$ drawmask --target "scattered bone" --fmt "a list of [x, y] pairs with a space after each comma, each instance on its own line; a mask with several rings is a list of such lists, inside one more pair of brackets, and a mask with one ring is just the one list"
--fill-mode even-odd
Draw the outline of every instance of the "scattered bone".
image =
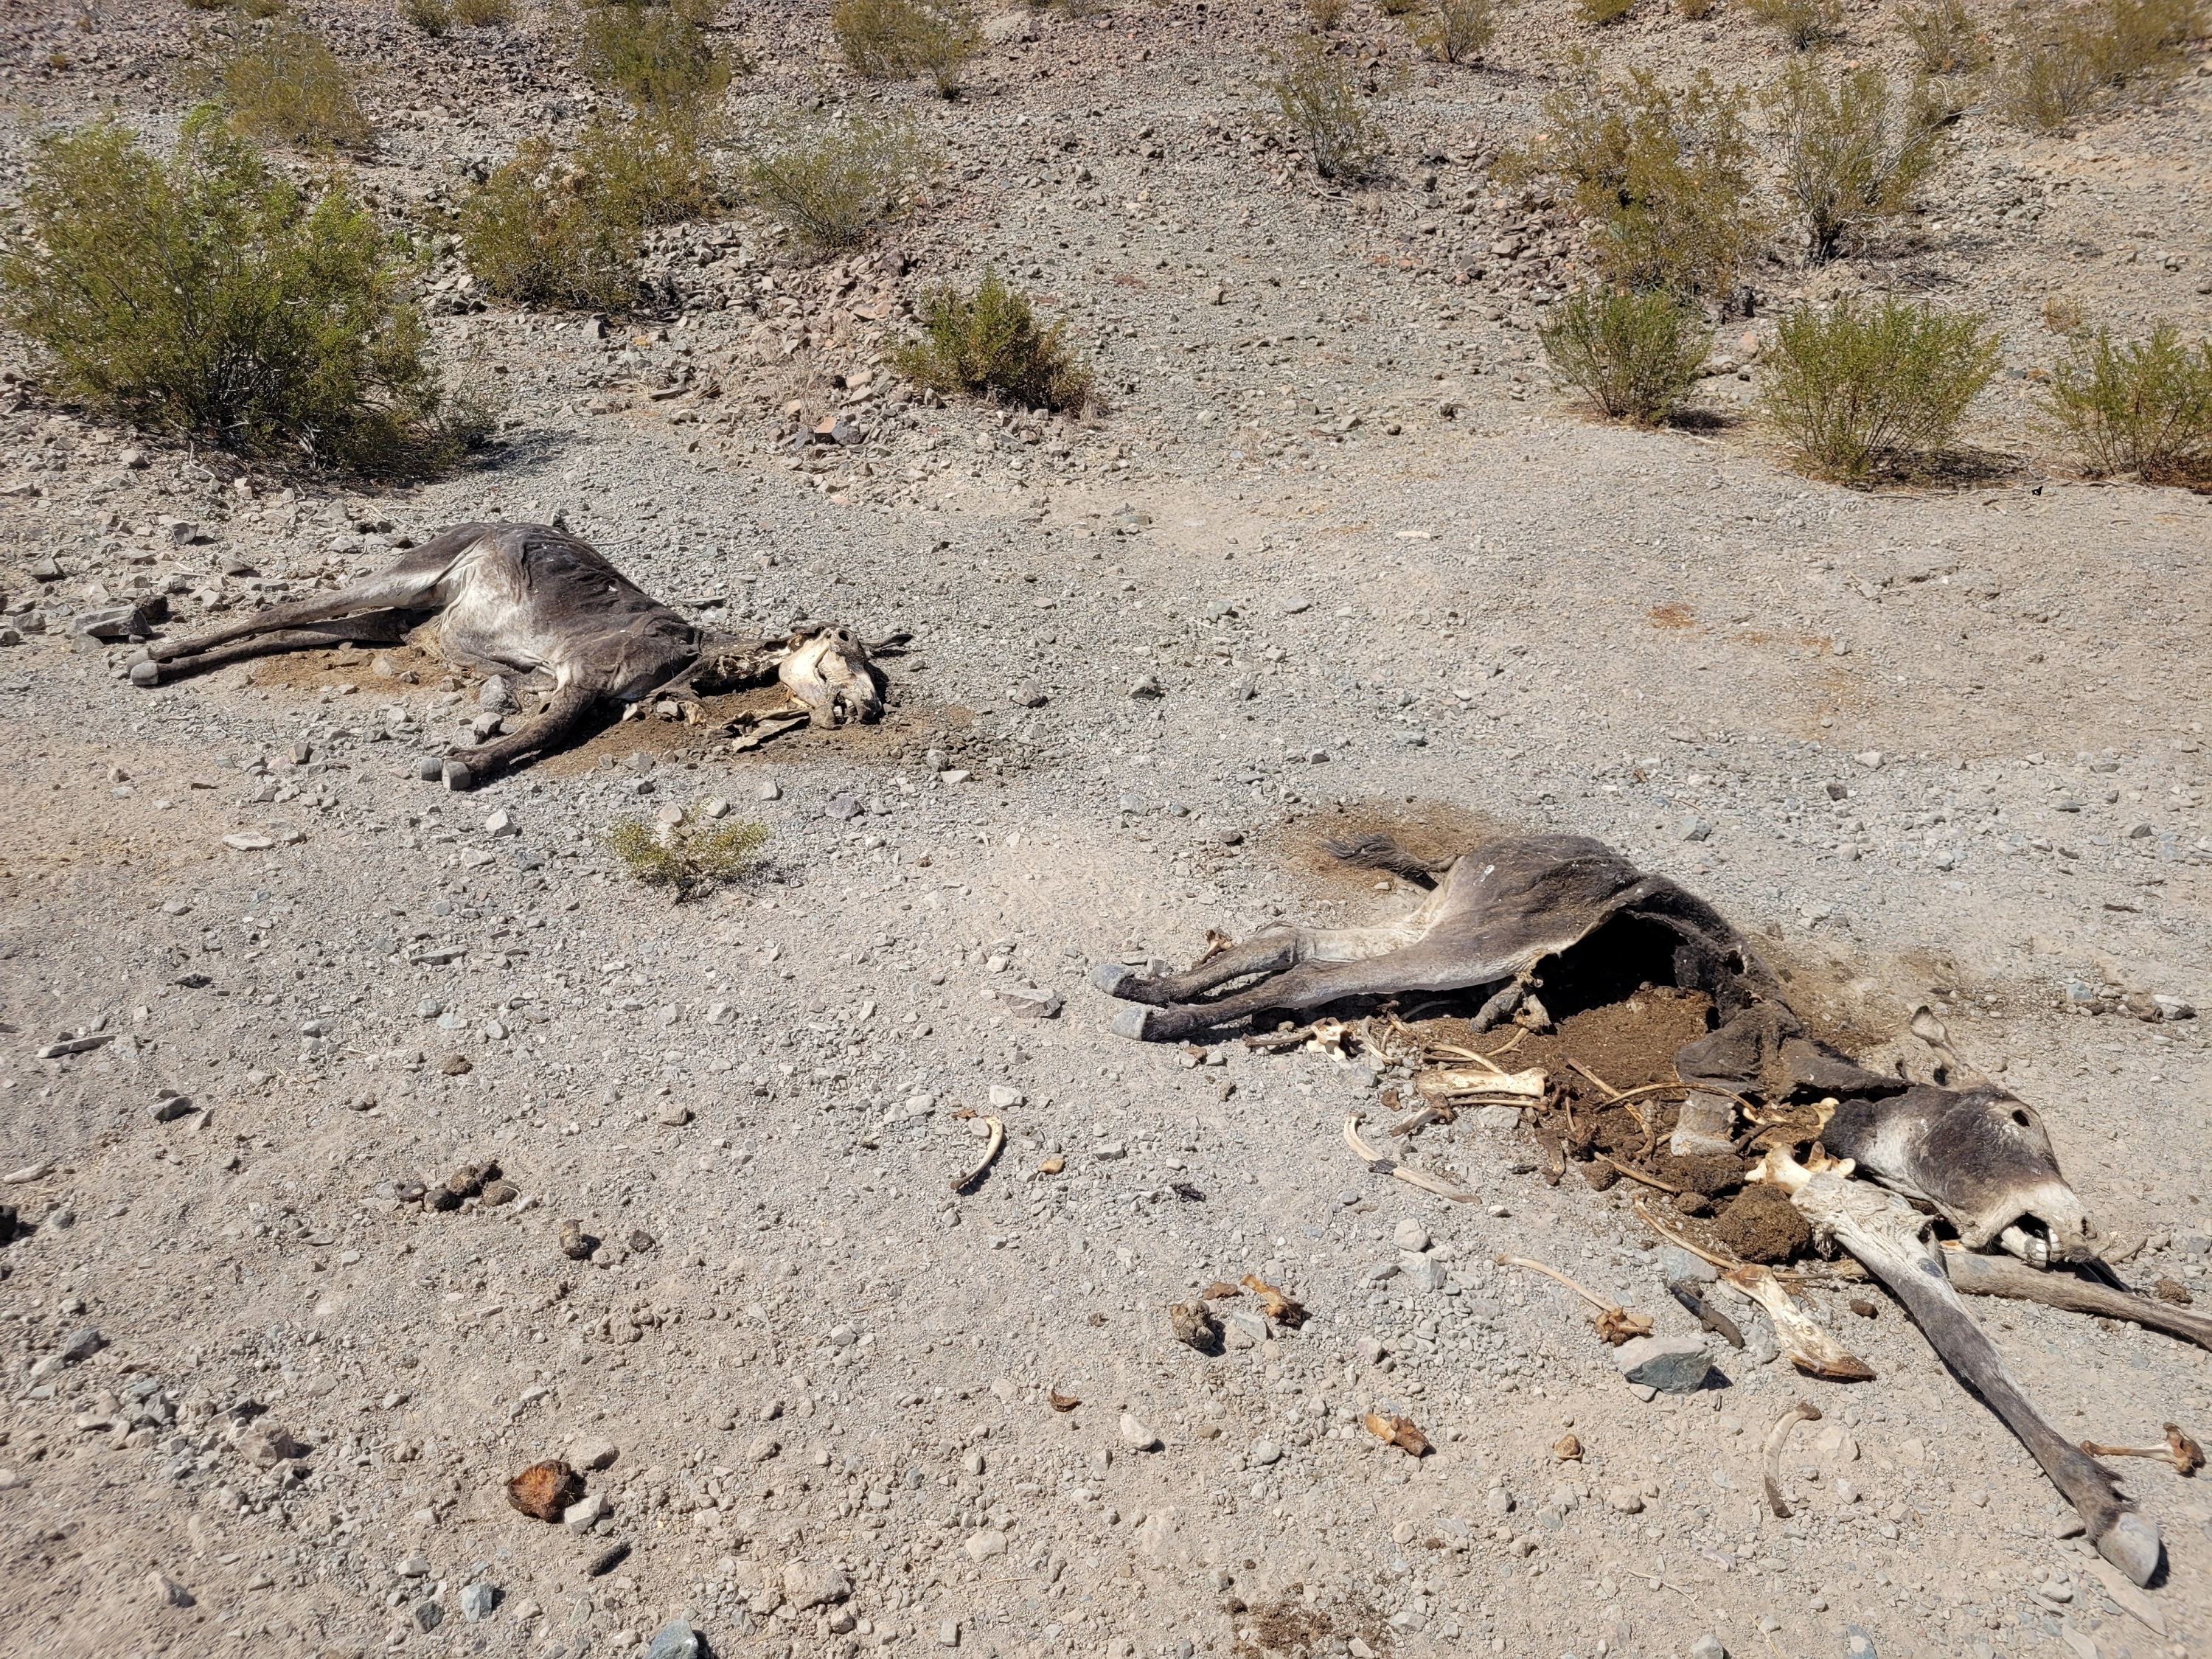
[[1370, 1166], [1407, 1184], [1450, 1201], [1467, 1203], [1477, 1202], [1480, 1195], [1453, 1186], [1441, 1178], [1395, 1160], [1366, 1143], [1358, 1130], [1359, 1116], [1355, 1114], [1345, 1118], [1342, 1135], [1347, 1145]]
[[1002, 1120], [994, 1115], [985, 1115], [982, 1120], [988, 1127], [988, 1138], [986, 1148], [978, 1162], [969, 1171], [952, 1182], [951, 1188], [956, 1194], [964, 1192], [976, 1183], [989, 1169], [1004, 1144], [1005, 1135]]
[[1275, 1323], [1294, 1330], [1302, 1327], [1308, 1316], [1306, 1308], [1283, 1291], [1252, 1273], [1243, 1275], [1241, 1285], [1260, 1301], [1267, 1317]]
[[1047, 1398], [1048, 1405], [1055, 1413], [1065, 1413], [1072, 1411], [1083, 1403], [1079, 1397], [1064, 1394], [1054, 1388], [1048, 1390]]
[[1512, 1103], [1541, 1099], [1546, 1084], [1546, 1073], [1533, 1068], [1513, 1073], [1465, 1067], [1437, 1067], [1419, 1073], [1413, 1080], [1415, 1090], [1425, 1098], [1452, 1101], [1467, 1100], [1487, 1103]]
[[1944, 1255], [1926, 1243], [1929, 1221], [1899, 1196], [1849, 1179], [1851, 1165], [1832, 1161], [1815, 1170], [1797, 1163], [1786, 1148], [1771, 1148], [1763, 1159], [1756, 1177], [1781, 1186], [1820, 1233], [1837, 1241], [1886, 1284], [1907, 1309], [1946, 1365], [2000, 1416], [2081, 1516], [2090, 1539], [2101, 1554], [2138, 1585], [2147, 1583], [2159, 1569], [2163, 1547], [2155, 1522], [2124, 1507], [2110, 1474], [2065, 1439], [2037, 1413], [1944, 1273]]
[[2164, 1424], [2165, 1445], [2151, 1448], [2131, 1448], [2100, 1444], [2087, 1441], [2081, 1443], [2082, 1451], [2093, 1456], [2117, 1456], [2147, 1458], [2170, 1462], [2182, 1477], [2190, 1477], [2204, 1466], [2204, 1455], [2199, 1443], [2181, 1431], [2175, 1423]]
[[1768, 1312], [1783, 1351], [1800, 1371], [1833, 1382], [1873, 1381], [1876, 1373], [1833, 1339], [1808, 1315], [1803, 1312], [1766, 1267], [1749, 1265], [1724, 1273], [1723, 1280], [1759, 1304]]
[[1648, 1316], [1632, 1312], [1595, 1294], [1558, 1269], [1534, 1260], [1503, 1254], [1494, 1258], [1497, 1264], [1517, 1267], [1543, 1273], [1574, 1291], [1578, 1297], [1601, 1311], [1594, 1324], [1600, 1336], [1616, 1347], [1636, 1337], [1650, 1334], [1653, 1321]]
[[1793, 1511], [1786, 1501], [1780, 1481], [1779, 1458], [1794, 1425], [1802, 1421], [1820, 1421], [1823, 1415], [1818, 1407], [1808, 1401], [1799, 1401], [1780, 1416], [1768, 1431], [1764, 1443], [1762, 1466], [1765, 1494], [1773, 1515], [1779, 1519], [1790, 1519]]
[[1364, 1416], [1364, 1425], [1371, 1433], [1386, 1443], [1404, 1450], [1417, 1459], [1427, 1455], [1431, 1447], [1421, 1431], [1410, 1419], [1401, 1415], [1388, 1415], [1370, 1410]]

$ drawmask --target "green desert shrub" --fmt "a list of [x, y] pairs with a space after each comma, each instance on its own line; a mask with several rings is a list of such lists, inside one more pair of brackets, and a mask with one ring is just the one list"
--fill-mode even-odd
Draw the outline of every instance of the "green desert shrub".
[[962, 0], [835, 0], [830, 15], [832, 30], [847, 64], [857, 74], [880, 80], [927, 75], [941, 94], [949, 97], [957, 90], [964, 65], [984, 45], [984, 36], [973, 10]]
[[454, 20], [463, 27], [507, 27], [514, 22], [515, 15], [513, 0], [452, 0]]
[[935, 153], [903, 119], [788, 125], [772, 132], [749, 153], [741, 173], [747, 195], [809, 248], [822, 252], [857, 244], [876, 225], [901, 212], [935, 161]]
[[0, 259], [0, 296], [7, 324], [31, 343], [52, 391], [118, 419], [198, 435], [242, 451], [370, 472], [434, 466], [478, 433], [472, 415], [444, 397], [422, 319], [404, 296], [415, 261], [337, 182], [311, 196], [269, 170], [252, 146], [228, 131], [215, 110], [191, 115], [171, 155], [153, 155], [121, 127], [105, 123], [43, 140], [28, 169], [18, 222]]
[[526, 304], [584, 309], [625, 309], [636, 297], [639, 224], [613, 211], [592, 177], [562, 159], [549, 141], [533, 136], [463, 202], [459, 214], [460, 242], [469, 270], [498, 297]]
[[1632, 12], [1637, 0], [1578, 0], [1577, 9], [1583, 21], [1595, 27], [1605, 27], [1623, 21]]
[[714, 125], [702, 112], [690, 105], [650, 106], [635, 116], [618, 117], [602, 112], [587, 125], [577, 142], [574, 161], [599, 211], [616, 225], [637, 230], [713, 216], [722, 205], [723, 186], [709, 149]]
[[1755, 21], [1778, 32], [1795, 49], [1804, 51], [1840, 37], [1843, 30], [1843, 9], [1841, 0], [1746, 0], [1747, 10]]
[[1559, 379], [1585, 393], [1610, 417], [1656, 425], [1668, 416], [1686, 394], [1711, 345], [1712, 333], [1696, 308], [1665, 293], [1585, 293], [1554, 305], [1539, 331], [1540, 343]]
[[1931, 76], [1975, 74], [1990, 66], [1992, 54], [1986, 38], [1963, 0], [1937, 0], [1932, 4], [1905, 17], [1905, 29], [1914, 48], [1921, 72]]
[[655, 827], [634, 816], [616, 819], [605, 836], [605, 846], [632, 877], [648, 885], [670, 888], [678, 901], [743, 878], [752, 867], [770, 835], [765, 825], [751, 822], [724, 822], [709, 817], [696, 806], [676, 823]]
[[2135, 471], [2148, 483], [2197, 485], [2212, 482], [2212, 339], [2200, 338], [2192, 350], [2175, 325], [2160, 323], [2147, 340], [2115, 344], [2107, 330], [2076, 341], [2070, 357], [2054, 372], [2046, 408], [2052, 420], [2071, 437], [2093, 476]]
[[419, 31], [434, 38], [442, 37], [449, 32], [453, 24], [453, 13], [447, 0], [404, 0], [402, 10], [406, 21]]
[[1321, 177], [1354, 184], [1374, 175], [1388, 148], [1388, 132], [1369, 112], [1352, 72], [1320, 38], [1309, 36], [1278, 61], [1277, 72], [1267, 83], [1296, 143], [1307, 155]]
[[2000, 342], [1978, 313], [1950, 313], [1886, 298], [1875, 305], [1845, 300], [1826, 313], [1802, 306], [1781, 319], [1771, 349], [1763, 356], [1762, 404], [1768, 417], [1792, 444], [1801, 465], [1819, 475], [1849, 482], [1910, 471], [1951, 445], [1968, 407], [1999, 366]]
[[922, 336], [896, 349], [893, 365], [906, 377], [943, 395], [995, 395], [1025, 407], [1080, 410], [1091, 398], [1093, 376], [1066, 343], [1061, 323], [1040, 327], [1027, 295], [1010, 287], [994, 271], [970, 294], [948, 286], [925, 290], [916, 313]]
[[1634, 70], [1626, 82], [1605, 83], [1584, 63], [1568, 84], [1546, 96], [1546, 132], [1534, 147], [1503, 159], [1501, 167], [1509, 180], [1544, 174], [1558, 177], [1578, 216], [1593, 226], [1593, 245], [1608, 285], [1626, 289], [1662, 289], [1687, 295], [1725, 295], [1765, 234], [1751, 201], [1753, 149], [1743, 119], [1746, 98], [1740, 89], [1721, 90], [1703, 70], [1680, 90], [1670, 89], [1648, 71]]
[[2184, 66], [2187, 45], [2207, 30], [2206, 0], [2102, 0], [2092, 7], [2049, 15], [2039, 27], [2024, 21], [2016, 29], [2012, 51], [1999, 73], [1996, 100], [1999, 109], [2015, 125], [2035, 131], [2062, 127], [2113, 101], [2132, 84], [2169, 77]]
[[1430, 54], [1449, 64], [1479, 58], [1496, 36], [1497, 22], [1495, 0], [1440, 0], [1419, 37], [1420, 43]]
[[1920, 94], [1907, 97], [1899, 107], [1881, 69], [1871, 65], [1845, 72], [1832, 83], [1814, 62], [1800, 58], [1765, 97], [1781, 155], [1781, 189], [1809, 237], [1808, 256], [1815, 264], [1836, 258], [1875, 222], [1905, 212], [1917, 185], [1935, 164], [1942, 105]]
[[374, 145], [374, 132], [358, 102], [346, 70], [320, 36], [303, 24], [278, 21], [237, 46], [217, 71], [216, 91], [240, 131], [259, 142], [309, 150], [368, 151]]
[[1316, 27], [1324, 30], [1334, 28], [1342, 19], [1347, 9], [1348, 0], [1304, 0], [1304, 7], [1309, 17]]
[[695, 103], [719, 94], [747, 64], [718, 49], [708, 31], [718, 9], [713, 3], [663, 4], [647, 0], [585, 0], [578, 30], [579, 66], [590, 81], [619, 92], [639, 107]]

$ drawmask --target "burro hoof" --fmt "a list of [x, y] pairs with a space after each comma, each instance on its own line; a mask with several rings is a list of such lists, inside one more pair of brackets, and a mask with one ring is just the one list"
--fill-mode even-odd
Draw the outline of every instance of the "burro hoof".
[[450, 791], [462, 793], [476, 787], [477, 778], [470, 767], [460, 760], [447, 759], [443, 764], [441, 775], [444, 787]]
[[161, 672], [160, 663], [149, 659], [133, 664], [130, 671], [130, 681], [134, 686], [143, 689], [157, 688], [161, 683]]
[[1152, 1035], [1151, 1028], [1155, 1020], [1155, 1010], [1143, 1006], [1132, 1006], [1117, 1012], [1110, 1023], [1109, 1030], [1115, 1036], [1135, 1041], [1146, 1041]]
[[2162, 1554], [2162, 1540], [2155, 1522], [2138, 1512], [2124, 1512], [2096, 1542], [2098, 1552], [2137, 1585], [2147, 1585], [2157, 1571]]
[[1120, 996], [1123, 985], [1136, 976], [1133, 969], [1127, 965], [1115, 963], [1102, 963], [1093, 966], [1089, 976], [1091, 983], [1097, 988], [1109, 995]]

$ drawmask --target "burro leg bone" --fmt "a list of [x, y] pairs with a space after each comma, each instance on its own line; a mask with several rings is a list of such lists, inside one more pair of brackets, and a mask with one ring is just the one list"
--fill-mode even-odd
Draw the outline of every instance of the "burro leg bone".
[[2112, 1475], [2043, 1420], [2009, 1373], [1996, 1349], [1967, 1311], [1925, 1234], [1930, 1224], [1900, 1197], [1850, 1177], [1853, 1165], [1843, 1161], [1815, 1170], [1797, 1163], [1786, 1148], [1771, 1149], [1753, 1178], [1780, 1185], [1821, 1236], [1832, 1238], [1887, 1285], [1907, 1309], [1945, 1364], [2004, 1421], [2084, 1520], [2087, 1533], [2102, 1556], [2138, 1585], [2148, 1583], [2158, 1569], [2163, 1547], [2155, 1523], [2127, 1508], [2116, 1492]]

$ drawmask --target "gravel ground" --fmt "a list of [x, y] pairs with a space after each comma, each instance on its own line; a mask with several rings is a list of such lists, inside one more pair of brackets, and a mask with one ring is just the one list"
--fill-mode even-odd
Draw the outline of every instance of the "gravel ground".
[[[440, 267], [441, 345], [505, 385], [506, 429], [479, 466], [422, 488], [367, 491], [248, 469], [13, 396], [0, 427], [1, 738], [13, 787], [0, 797], [0, 1169], [24, 1234], [0, 1252], [10, 1351], [0, 1448], [0, 1650], [30, 1654], [616, 1653], [684, 1618], [720, 1652], [1690, 1654], [2187, 1656], [2212, 1636], [2212, 1506], [2154, 1463], [2121, 1466], [2166, 1540], [2170, 1575], [2144, 1599], [2106, 1579], [2035, 1467], [1888, 1303], [1869, 1322], [1822, 1289], [1811, 1306], [1880, 1376], [1846, 1389], [1718, 1347], [1720, 1386], [1639, 1399], [1566, 1291], [1492, 1259], [1532, 1255], [1692, 1335], [1625, 1196], [1545, 1186], [1526, 1139], [1465, 1118], [1422, 1150], [1482, 1194], [1451, 1206], [1364, 1171], [1339, 1131], [1392, 1078], [1321, 1054], [1137, 1047], [1109, 1037], [1091, 963], [1199, 954], [1209, 929], [1398, 915], [1413, 898], [1316, 855], [1327, 833], [1383, 825], [1440, 843], [1521, 826], [1593, 833], [1711, 897], [1790, 971], [1808, 1015], [1871, 1051], [1929, 1002], [1965, 1055], [2036, 1103], [2126, 1279], [2204, 1288], [2212, 1137], [2202, 1021], [2167, 1016], [2212, 1000], [2201, 638], [2212, 500], [2068, 478], [2027, 434], [2027, 383], [2002, 379], [1977, 413], [1977, 441], [2028, 459], [1979, 489], [1855, 494], [1782, 472], [1750, 424], [1642, 434], [1589, 424], [1545, 381], [1527, 328], [1573, 242], [1468, 161], [1531, 118], [1563, 9], [1526, 7], [1484, 71], [1417, 70], [1400, 89], [1401, 173], [1370, 192], [1318, 191], [1267, 139], [1253, 75], [1282, 25], [1162, 8], [1012, 20], [963, 102], [870, 89], [940, 131], [948, 182], [874, 251], [796, 269], [744, 217], [666, 237], [667, 314], [618, 323], [491, 310]], [[354, 574], [449, 522], [560, 514], [648, 589], [726, 622], [817, 615], [913, 632], [882, 727], [793, 734], [743, 755], [679, 723], [629, 721], [470, 797], [416, 779], [477, 710], [477, 682], [410, 652], [314, 653], [141, 692], [85, 615], [158, 592], [175, 627]], [[2202, 248], [2171, 270], [2158, 244], [2201, 208], [2206, 84], [2157, 109], [2032, 143], [1969, 116], [1926, 215], [1889, 252], [1818, 280], [1951, 288], [1997, 311], [2023, 376], [2053, 355], [2033, 315], [2057, 281], [2110, 319], [2206, 320]], [[423, 44], [381, 13], [311, 9], [369, 84], [385, 149], [360, 174], [393, 210], [436, 197], [532, 125], [580, 119], [583, 90], [536, 26]], [[1109, 386], [1109, 412], [1081, 425], [912, 401], [876, 362], [919, 288], [991, 261], [1057, 298]], [[2157, 1336], [2022, 1305], [1979, 1308], [2029, 1393], [2069, 1437], [2144, 1445], [2212, 1412], [2206, 1356]], [[9, 144], [110, 93], [149, 131], [172, 123], [190, 13], [148, 4], [12, 20]], [[760, 878], [682, 906], [635, 886], [599, 845], [617, 817], [720, 799], [774, 832]], [[1753, 78], [1781, 63], [1748, 25], [1653, 18], [1607, 35], [1608, 57]], [[811, 8], [749, 25], [748, 119], [807, 92], [823, 34]], [[1218, 1357], [1174, 1342], [1165, 1306], [1249, 1272], [1306, 1304], [1294, 1331], [1242, 1296]], [[508, 1477], [564, 1455], [605, 1510], [550, 1527], [509, 1507]], [[1760, 1503], [1759, 1439], [1798, 1398], [1820, 1406], [1784, 1458], [1792, 1518]], [[1413, 1417], [1434, 1445], [1417, 1461], [1368, 1432], [1369, 1410]], [[1723, 411], [1769, 319], [1759, 312], [1706, 389]], [[416, 1188], [491, 1162], [478, 1194], [441, 1212]], [[802, 447], [798, 428], [842, 411], [859, 442]], [[1006, 1150], [969, 1192], [981, 1123], [1003, 1121]]]

